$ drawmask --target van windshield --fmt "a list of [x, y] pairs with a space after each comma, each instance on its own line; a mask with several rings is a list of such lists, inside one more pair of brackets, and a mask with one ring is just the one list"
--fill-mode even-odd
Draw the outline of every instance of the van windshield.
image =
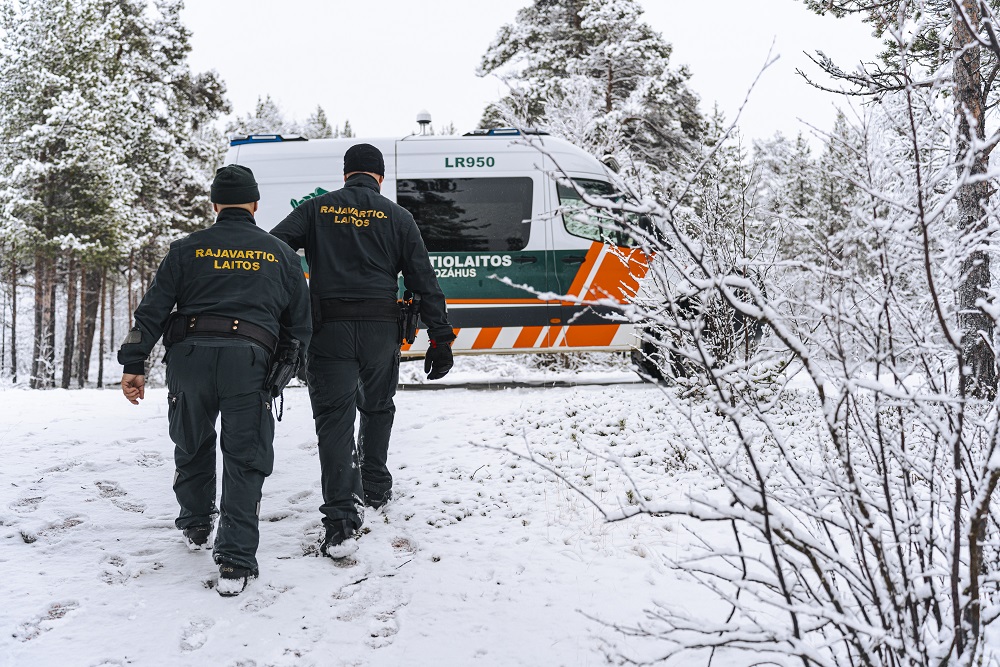
[[623, 197], [609, 182], [587, 179], [573, 179], [576, 189], [562, 183], [558, 183], [558, 194], [564, 227], [572, 235], [583, 238], [626, 247], [635, 247], [640, 244], [628, 234], [622, 227], [636, 226], [638, 217], [636, 214], [602, 209], [590, 206], [583, 201], [582, 193], [618, 202], [622, 201]]

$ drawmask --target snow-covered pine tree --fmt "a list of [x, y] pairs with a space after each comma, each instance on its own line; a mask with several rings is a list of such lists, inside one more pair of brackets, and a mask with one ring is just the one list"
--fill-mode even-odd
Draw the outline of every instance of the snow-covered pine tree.
[[[35, 331], [30, 378], [33, 387], [53, 386], [56, 375], [55, 305], [58, 284], [75, 274], [69, 270], [82, 253], [106, 248], [113, 241], [116, 216], [128, 202], [128, 187], [132, 179], [121, 160], [122, 148], [108, 129], [127, 116], [128, 88], [102, 71], [105, 54], [102, 49], [110, 37], [109, 9], [94, 2], [63, 1], [55, 12], [50, 4], [25, 0], [16, 14], [6, 5], [2, 15], [5, 48], [0, 59], [0, 136], [7, 149], [3, 154], [0, 170], [5, 217], [14, 222], [8, 229], [22, 232], [18, 241], [33, 253], [35, 298]], [[67, 327], [66, 356], [72, 359], [73, 327]]]
[[231, 122], [226, 129], [227, 133], [231, 135], [236, 134], [244, 135], [255, 134], [300, 134], [301, 130], [300, 126], [293, 120], [288, 119], [275, 101], [269, 94], [263, 97], [259, 97], [254, 112]]
[[166, 244], [181, 231], [209, 223], [206, 189], [223, 143], [210, 123], [225, 107], [222, 85], [214, 74], [192, 75], [186, 62], [189, 35], [179, 21], [179, 0], [60, 0], [57, 12], [50, 3], [23, 0], [17, 12], [7, 3], [0, 9], [4, 48], [0, 54], [0, 138], [9, 149], [0, 155], [0, 196], [3, 204], [5, 240], [32, 254], [35, 295], [35, 328], [31, 386], [52, 386], [56, 372], [55, 322], [57, 287], [65, 284], [67, 303], [62, 358], [64, 385], [68, 385], [74, 365], [79, 384], [85, 383], [98, 319], [105, 315], [99, 306], [108, 269], [126, 266], [130, 295], [133, 276], [148, 279]]
[[[862, 0], [803, 0], [814, 12], [836, 16], [856, 14], [872, 26], [876, 35], [886, 39], [886, 48], [879, 61], [859, 70], [844, 71], [821, 52], [813, 59], [827, 74], [850, 85], [850, 94], [877, 97], [914, 86], [913, 75], [943, 99], [947, 97], [952, 105], [956, 128], [955, 167], [960, 186], [954, 217], [955, 225], [966, 232], [970, 248], [960, 268], [963, 279], [956, 292], [959, 305], [956, 316], [961, 335], [961, 393], [981, 398], [995, 397], [998, 375], [993, 343], [995, 322], [982, 305], [993, 298], [991, 278], [991, 255], [985, 243], [990, 235], [985, 207], [996, 187], [987, 176], [991, 151], [996, 147], [997, 129], [987, 132], [990, 116], [995, 114], [1000, 93], [995, 86], [997, 68], [1000, 63], [1000, 22], [996, 15], [1000, 8], [998, 0], [955, 0], [951, 2], [912, 2], [901, 0], [873, 3]], [[906, 32], [900, 41], [897, 30]]]
[[759, 169], [761, 207], [770, 213], [786, 219], [801, 218], [807, 214], [807, 210], [815, 196], [815, 185], [816, 177], [812, 149], [807, 139], [800, 132], [793, 142], [779, 132], [769, 139], [755, 141], [753, 148], [754, 159]]
[[671, 46], [642, 19], [642, 10], [636, 0], [538, 0], [518, 12], [515, 23], [504, 25], [480, 62], [479, 75], [495, 74], [511, 86], [511, 94], [486, 110], [481, 125], [493, 126], [510, 120], [524, 126], [542, 126], [571, 131], [574, 139], [599, 155], [621, 141], [635, 157], [664, 170], [675, 169], [693, 149], [703, 127], [697, 98], [687, 85], [688, 70], [670, 67]]
[[[138, 287], [148, 283], [168, 243], [179, 235], [205, 226], [212, 221], [207, 188], [224, 152], [224, 141], [213, 122], [230, 107], [224, 97], [224, 85], [214, 72], [193, 73], [186, 59], [190, 50], [190, 32], [181, 21], [182, 0], [112, 0], [121, 14], [114, 40], [107, 46], [113, 56], [108, 58], [109, 75], [130, 82], [132, 131], [122, 128], [118, 133], [130, 171], [138, 176], [134, 204], [128, 212], [127, 243], [118, 246], [122, 256], [116, 261], [129, 277], [128, 292], [133, 302], [138, 298], [131, 279], [138, 278]], [[99, 292], [91, 288], [87, 311], [96, 314]], [[89, 286], [101, 283], [96, 265], [88, 280]], [[84, 382], [90, 358], [80, 360]], [[84, 349], [89, 356], [92, 341], [85, 341]]]
[[317, 139], [334, 137], [334, 130], [330, 125], [324, 110], [320, 105], [317, 105], [316, 110], [308, 116], [302, 127], [302, 135], [309, 139]]

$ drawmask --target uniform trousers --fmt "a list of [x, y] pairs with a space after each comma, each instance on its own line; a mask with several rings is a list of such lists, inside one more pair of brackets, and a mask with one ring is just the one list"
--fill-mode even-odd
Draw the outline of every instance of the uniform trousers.
[[[367, 321], [325, 321], [319, 331], [314, 331], [307, 360], [307, 378], [317, 433], [323, 495], [321, 510], [326, 526], [337, 520], [346, 519], [357, 529], [362, 525], [365, 499], [384, 499], [392, 488], [392, 478], [387, 466], [388, 447], [395, 411], [393, 399], [398, 381], [400, 352], [399, 325], [395, 322]], [[361, 415], [357, 441], [353, 435], [357, 412]]]
[[175, 525], [179, 528], [210, 524], [216, 512], [216, 421], [221, 413], [221, 431], [219, 439], [223, 456], [223, 474], [219, 520], [213, 554], [216, 562], [227, 562], [257, 571], [256, 553], [259, 542], [258, 520], [264, 479], [273, 471], [274, 453], [273, 445], [274, 423], [270, 395], [263, 389], [268, 367], [268, 354], [263, 348], [249, 342], [219, 338], [190, 338], [172, 346], [167, 355], [168, 415], [170, 436], [175, 445], [174, 455], [176, 468], [173, 487], [180, 509]]

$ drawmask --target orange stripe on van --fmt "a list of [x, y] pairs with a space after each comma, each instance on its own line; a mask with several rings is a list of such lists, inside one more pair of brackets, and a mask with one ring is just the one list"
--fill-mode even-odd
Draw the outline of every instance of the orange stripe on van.
[[[608, 249], [588, 286], [587, 280], [604, 248], [603, 244], [595, 241], [587, 252], [586, 259], [576, 274], [567, 294], [588, 301], [610, 297], [620, 302], [626, 301], [638, 288], [638, 282], [648, 271], [649, 259], [637, 248], [618, 247], [624, 257], [619, 257], [614, 247]], [[572, 302], [563, 301], [563, 305], [572, 305]]]
[[[579, 293], [583, 290], [587, 278], [590, 274], [603, 248], [603, 244], [598, 242], [593, 242], [587, 252], [585, 260], [581, 265], [574, 278], [572, 283], [566, 293], [573, 296], [584, 296]], [[563, 302], [564, 305], [571, 305], [573, 302]]]
[[607, 325], [572, 325], [568, 327], [562, 345], [568, 347], [605, 347], [610, 345], [619, 328], [620, 324], [609, 324]]
[[617, 253], [611, 248], [605, 256], [586, 294], [581, 296], [589, 300], [611, 297], [621, 303], [633, 295], [638, 288], [638, 279], [645, 275], [648, 270], [648, 265], [645, 255], [638, 249], [620, 248], [623, 257], [619, 257]]
[[471, 349], [491, 349], [502, 331], [500, 327], [492, 327], [490, 328], [483, 328], [477, 337]]
[[518, 336], [512, 347], [515, 348], [530, 348], [534, 347], [535, 342], [541, 333], [543, 328], [544, 327], [524, 327]]

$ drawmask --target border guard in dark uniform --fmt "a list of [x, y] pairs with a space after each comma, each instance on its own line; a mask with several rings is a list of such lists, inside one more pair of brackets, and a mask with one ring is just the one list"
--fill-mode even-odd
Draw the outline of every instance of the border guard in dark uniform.
[[[345, 187], [302, 203], [270, 232], [296, 249], [304, 248], [310, 272], [314, 333], [307, 357], [307, 377], [319, 443], [323, 497], [322, 511], [325, 534], [319, 551], [330, 558], [343, 558], [357, 549], [352, 537], [362, 524], [364, 505], [378, 509], [391, 498], [392, 478], [385, 463], [395, 411], [393, 398], [398, 380], [401, 336], [397, 277], [402, 273], [405, 288], [421, 295], [421, 316], [431, 341], [424, 363], [429, 380], [444, 377], [453, 365], [451, 345], [456, 336], [447, 318], [445, 300], [412, 214], [379, 193], [385, 168], [382, 152], [368, 143], [351, 146], [344, 156]], [[362, 414], [357, 442], [353, 438], [357, 410]]]
[[[266, 388], [272, 359], [288, 358], [288, 349], [307, 346], [312, 332], [308, 290], [298, 255], [287, 245], [256, 226], [254, 218], [260, 193], [250, 168], [230, 164], [218, 170], [210, 192], [217, 218], [214, 225], [172, 243], [135, 313], [135, 324], [120, 348], [117, 359], [125, 366], [121, 384], [125, 397], [134, 404], [144, 397], [145, 361], [162, 333], [166, 346], [169, 434], [175, 445], [176, 474], [172, 485], [181, 510], [175, 523], [193, 550], [207, 545], [216, 513], [220, 515], [213, 555], [221, 570], [217, 590], [221, 595], [237, 595], [258, 572], [256, 553], [259, 541], [258, 519], [264, 479], [272, 472], [274, 423], [272, 409], [273, 387]], [[216, 511], [216, 420], [220, 413], [223, 462], [221, 511]]]

